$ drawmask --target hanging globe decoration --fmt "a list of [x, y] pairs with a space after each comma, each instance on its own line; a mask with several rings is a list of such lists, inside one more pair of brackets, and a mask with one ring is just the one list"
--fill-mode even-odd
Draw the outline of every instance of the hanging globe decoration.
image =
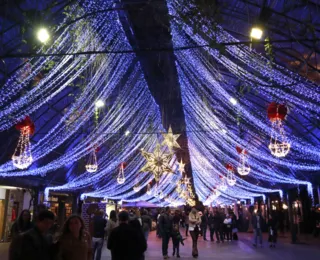
[[219, 186], [219, 190], [223, 191], [224, 193], [226, 191], [228, 187], [226, 181], [225, 177], [221, 176], [219, 176], [221, 180], [221, 182]]
[[248, 154], [247, 150], [240, 148], [242, 147], [237, 146], [236, 149], [238, 153], [240, 158], [239, 159], [239, 163], [237, 169], [239, 175], [244, 176], [249, 174], [251, 170], [250, 166], [248, 164]]
[[234, 173], [234, 168], [231, 164], [227, 163], [229, 164], [226, 164], [227, 174], [227, 182], [229, 185], [230, 186], [234, 186], [236, 182], [235, 176]]
[[286, 136], [283, 124], [283, 122], [287, 114], [287, 107], [284, 105], [273, 102], [271, 103], [270, 103], [268, 107], [267, 112], [268, 117], [271, 122], [272, 126], [271, 137], [270, 142], [268, 147], [271, 152], [271, 154], [275, 156], [276, 157], [284, 157], [289, 153], [291, 145], [290, 144]]
[[89, 157], [87, 162], [85, 166], [85, 167], [87, 171], [88, 172], [93, 173], [97, 171], [98, 169], [98, 165], [96, 152], [98, 151], [98, 148], [92, 148], [91, 152], [89, 153]]
[[12, 161], [14, 166], [19, 169], [25, 169], [29, 167], [32, 163], [33, 161], [31, 147], [30, 139], [30, 135], [34, 134], [35, 130], [35, 125], [34, 123], [29, 116], [28, 116], [14, 127], [21, 132], [20, 133], [20, 134], [17, 146], [16, 147], [14, 153], [12, 157]]
[[140, 171], [143, 172], [152, 172], [156, 181], [157, 183], [164, 172], [171, 173], [173, 172], [170, 166], [170, 162], [173, 156], [173, 154], [172, 153], [168, 154], [163, 152], [161, 149], [161, 145], [158, 143], [153, 153], [149, 153], [143, 150], [141, 150], [141, 152], [143, 156], [147, 161], [146, 165], [142, 167]]
[[121, 163], [120, 166], [119, 172], [117, 178], [117, 180], [118, 184], [122, 184], [125, 183], [126, 177], [125, 179], [124, 172], [124, 163]]

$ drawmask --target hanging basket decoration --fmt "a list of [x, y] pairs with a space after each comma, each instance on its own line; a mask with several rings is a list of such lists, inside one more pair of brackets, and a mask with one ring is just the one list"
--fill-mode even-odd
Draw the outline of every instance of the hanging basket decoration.
[[161, 149], [161, 145], [158, 143], [153, 153], [149, 153], [143, 150], [141, 150], [141, 152], [143, 156], [147, 161], [146, 165], [139, 171], [142, 172], [152, 172], [154, 175], [155, 181], [158, 182], [163, 173], [171, 173], [173, 172], [170, 166], [170, 162], [173, 156], [173, 154], [172, 153], [168, 154], [163, 152]]
[[249, 174], [251, 170], [251, 169], [248, 163], [248, 154], [247, 150], [243, 149], [238, 146], [237, 145], [236, 149], [239, 154], [239, 163], [237, 169], [239, 175], [244, 176]]
[[117, 180], [118, 184], [124, 184], [126, 179], [124, 173], [125, 164], [124, 162], [120, 164], [119, 173], [118, 172]]
[[17, 124], [16, 124], [15, 128], [20, 131], [20, 134], [17, 146], [16, 147], [14, 153], [12, 157], [12, 161], [14, 166], [19, 169], [26, 169], [32, 164], [33, 160], [32, 156], [30, 139], [30, 135], [33, 135], [35, 131], [35, 125], [34, 123], [28, 115], [26, 118]]
[[284, 157], [289, 153], [291, 145], [290, 144], [286, 136], [283, 124], [284, 119], [286, 118], [287, 112], [287, 107], [284, 105], [273, 102], [271, 103], [270, 103], [268, 107], [267, 112], [268, 117], [271, 122], [272, 126], [271, 137], [270, 142], [268, 147], [271, 152], [271, 154], [275, 156], [276, 157]]
[[219, 177], [221, 180], [221, 182], [219, 186], [219, 190], [222, 190], [220, 191], [225, 192], [226, 191], [228, 187], [226, 181], [226, 180], [223, 176], [219, 176]]
[[139, 192], [141, 189], [141, 187], [139, 183], [138, 183], [134, 185], [133, 189], [135, 192]]
[[236, 183], [236, 181], [234, 173], [234, 168], [229, 162], [227, 165], [226, 163], [227, 175], [227, 182], [229, 185], [230, 186], [234, 186]]
[[92, 173], [96, 172], [98, 170], [98, 166], [97, 157], [96, 153], [99, 148], [92, 148], [90, 153], [89, 154], [88, 160], [85, 166], [85, 167], [87, 171], [87, 172]]
[[153, 194], [152, 193], [151, 186], [151, 184], [149, 184], [147, 185], [147, 189], [146, 193], [149, 195]]

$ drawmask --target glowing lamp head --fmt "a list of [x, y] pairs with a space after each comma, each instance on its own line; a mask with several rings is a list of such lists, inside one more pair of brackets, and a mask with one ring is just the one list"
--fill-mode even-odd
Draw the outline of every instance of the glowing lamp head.
[[48, 29], [42, 28], [37, 32], [37, 36], [38, 40], [42, 43], [46, 43], [49, 40], [50, 36], [47, 30]]
[[93, 173], [97, 171], [98, 167], [98, 165], [96, 164], [88, 164], [84, 167], [86, 167], [87, 172]]
[[100, 108], [104, 107], [105, 103], [103, 102], [105, 101], [100, 100], [96, 101], [95, 105], [97, 107], [95, 108]]
[[251, 30], [250, 37], [253, 39], [260, 40], [262, 37], [263, 33], [262, 29], [261, 29], [258, 27], [253, 27]]
[[124, 184], [126, 179], [122, 177], [118, 177], [117, 180], [118, 184]]

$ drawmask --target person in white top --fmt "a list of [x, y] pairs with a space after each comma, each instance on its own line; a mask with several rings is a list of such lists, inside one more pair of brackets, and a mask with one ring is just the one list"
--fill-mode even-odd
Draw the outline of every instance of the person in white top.
[[232, 219], [230, 215], [227, 215], [226, 218], [223, 223], [224, 223], [224, 229], [226, 236], [228, 242], [232, 241]]
[[194, 208], [193, 207], [189, 215], [189, 228], [190, 234], [192, 238], [192, 256], [196, 258], [197, 256], [198, 258], [198, 253], [197, 242], [200, 231], [201, 217], [198, 211]]

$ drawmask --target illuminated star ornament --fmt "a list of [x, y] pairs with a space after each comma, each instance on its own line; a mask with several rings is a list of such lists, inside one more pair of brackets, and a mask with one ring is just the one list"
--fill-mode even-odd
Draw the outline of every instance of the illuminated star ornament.
[[185, 165], [182, 160], [178, 163], [179, 167], [178, 170], [182, 175], [185, 171]]
[[180, 135], [178, 134], [173, 134], [171, 126], [170, 126], [167, 134], [163, 133], [162, 133], [164, 140], [162, 143], [162, 145], [164, 145], [168, 146], [168, 147], [171, 152], [173, 148], [180, 148], [180, 146], [177, 142], [177, 138], [178, 139]]
[[161, 145], [158, 143], [153, 153], [149, 153], [143, 150], [141, 152], [143, 156], [147, 161], [146, 165], [142, 167], [141, 172], [152, 172], [154, 175], [156, 181], [158, 182], [160, 178], [161, 175], [166, 172], [168, 173], [172, 173], [173, 172], [170, 166], [170, 162], [172, 158], [173, 154], [169, 154], [165, 153], [161, 150]]

